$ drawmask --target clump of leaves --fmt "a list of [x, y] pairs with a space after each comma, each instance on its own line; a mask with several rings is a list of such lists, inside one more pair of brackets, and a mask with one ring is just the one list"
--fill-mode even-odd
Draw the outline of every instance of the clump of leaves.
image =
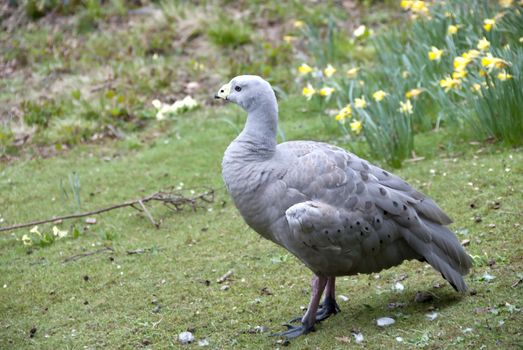
[[247, 24], [236, 21], [232, 21], [224, 16], [219, 16], [218, 19], [210, 23], [207, 30], [207, 35], [210, 41], [216, 45], [222, 47], [235, 48], [252, 42], [252, 29]]
[[50, 120], [54, 118], [62, 115], [62, 106], [55, 101], [51, 99], [45, 99], [41, 101], [24, 101], [22, 104], [23, 115], [23, 119], [26, 124], [30, 126], [35, 125], [43, 127], [48, 127]]

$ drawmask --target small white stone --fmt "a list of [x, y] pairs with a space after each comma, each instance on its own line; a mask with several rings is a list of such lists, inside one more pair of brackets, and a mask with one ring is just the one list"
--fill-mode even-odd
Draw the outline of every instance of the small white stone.
[[395, 338], [397, 342], [403, 342], [403, 338], [399, 336]]
[[393, 289], [398, 292], [400, 292], [404, 290], [404, 285], [402, 283], [398, 282], [397, 281], [394, 285]]
[[362, 334], [363, 333], [359, 333], [353, 332], [352, 335], [354, 336], [356, 344], [357, 342], [358, 344], [363, 342], [364, 338]]
[[377, 318], [376, 324], [377, 322], [377, 326], [381, 327], [385, 327], [391, 325], [395, 323], [395, 320], [389, 317], [382, 317], [378, 319]]
[[345, 302], [349, 300], [350, 299], [346, 296], [342, 295], [338, 295], [338, 297], [341, 301]]
[[194, 336], [191, 332], [185, 331], [186, 332], [181, 332], [178, 337], [178, 340], [183, 344], [188, 344], [193, 342], [194, 340]]
[[438, 313], [436, 312], [432, 312], [430, 313], [429, 313], [425, 315], [428, 320], [431, 321], [435, 320], [438, 316]]
[[198, 341], [198, 345], [201, 347], [209, 346], [209, 341], [207, 339], [203, 339]]

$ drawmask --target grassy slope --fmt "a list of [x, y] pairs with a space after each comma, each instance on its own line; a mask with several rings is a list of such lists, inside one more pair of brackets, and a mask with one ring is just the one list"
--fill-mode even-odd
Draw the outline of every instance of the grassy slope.
[[[262, 239], [246, 227], [224, 191], [220, 177], [221, 154], [236, 131], [220, 119], [224, 116], [235, 121], [239, 111], [233, 106], [210, 112], [202, 109], [166, 126], [172, 133], [132, 152], [122, 143], [101, 147], [81, 146], [63, 156], [45, 160], [21, 161], [0, 171], [0, 209], [6, 224], [71, 212], [71, 206], [61, 199], [59, 181], [75, 170], [80, 176], [84, 209], [90, 209], [132, 198], [181, 182], [187, 187], [211, 185], [217, 188], [217, 201], [206, 210], [173, 214], [157, 206], [150, 209], [154, 217], [164, 219], [158, 231], [140, 214], [129, 208], [104, 214], [77, 240], [67, 238], [31, 254], [9, 233], [2, 233], [0, 247], [0, 292], [0, 348], [166, 348], [176, 344], [178, 332], [192, 328], [197, 339], [207, 338], [212, 348], [274, 348], [276, 339], [245, 331], [264, 325], [271, 331], [279, 331], [283, 322], [301, 312], [299, 306], [308, 302], [310, 272], [285, 251]], [[431, 269], [420, 263], [410, 262], [380, 274], [379, 280], [370, 275], [340, 278], [337, 291], [351, 299], [340, 303], [343, 312], [318, 326], [318, 332], [292, 342], [291, 349], [345, 347], [344, 336], [352, 342], [351, 330], [361, 331], [369, 348], [404, 348], [395, 339], [398, 335], [413, 346], [436, 348], [516, 347], [521, 338], [522, 314], [504, 303], [522, 307], [521, 285], [510, 287], [522, 272], [523, 242], [518, 214], [522, 208], [523, 156], [521, 150], [497, 150], [493, 148], [480, 153], [469, 150], [456, 158], [445, 155], [407, 165], [397, 172], [421, 190], [430, 194], [455, 220], [453, 227], [461, 232], [460, 239], [470, 239], [469, 253], [483, 257], [466, 281], [477, 295], [460, 297]], [[290, 112], [300, 110], [297, 100], [291, 99], [282, 105], [283, 125], [289, 139], [317, 137], [321, 121]], [[104, 253], [62, 264], [65, 257], [106, 246], [113, 246], [115, 254]], [[414, 295], [419, 290], [434, 292], [435, 301], [424, 304], [413, 303]], [[215, 280], [229, 270], [234, 271], [229, 290], [223, 291]], [[375, 318], [392, 315], [398, 322], [383, 330], [375, 327]], [[408, 273], [403, 293], [391, 291], [394, 281], [401, 273]], [[427, 135], [419, 139], [436, 149], [438, 136]], [[143, 255], [127, 255], [126, 249], [155, 248]], [[434, 307], [440, 316], [431, 322], [424, 317]], [[405, 308], [388, 310], [389, 302], [406, 302]], [[490, 284], [479, 279], [486, 272], [497, 277]], [[35, 337], [29, 338], [29, 329], [37, 327]], [[161, 305], [160, 312], [154, 313], [154, 301]], [[433, 289], [434, 283], [443, 283], [443, 289]], [[502, 203], [499, 209], [491, 208], [494, 201]], [[474, 223], [473, 216], [482, 216], [482, 222]], [[263, 294], [262, 288], [268, 288], [272, 295]], [[486, 266], [489, 260], [495, 260], [494, 266]]]

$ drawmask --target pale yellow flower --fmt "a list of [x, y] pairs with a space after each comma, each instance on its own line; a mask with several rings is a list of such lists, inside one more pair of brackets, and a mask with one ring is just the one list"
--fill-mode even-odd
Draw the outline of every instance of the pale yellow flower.
[[156, 99], [155, 98], [152, 102], [153, 106], [157, 109], [161, 109], [163, 105], [163, 104], [160, 100]]
[[340, 110], [340, 111], [335, 117], [336, 121], [344, 122], [346, 118], [350, 117], [352, 114], [352, 108], [350, 104], [349, 104]]
[[406, 79], [407, 78], [408, 78], [410, 74], [409, 72], [405, 70], [406, 71], [402, 71], [402, 78]]
[[39, 226], [34, 226], [30, 231], [30, 233], [35, 233], [39, 236], [41, 237], [43, 235], [39, 232], [38, 227]]
[[326, 77], [331, 77], [336, 71], [336, 69], [330, 64], [328, 64], [326, 68], [325, 68], [323, 72]]
[[498, 73], [497, 78], [502, 81], [504, 81], [508, 80], [512, 78], [512, 75], [509, 74], [505, 71], [501, 71], [503, 72]]
[[490, 46], [490, 42], [484, 37], [481, 39], [480, 39], [477, 45], [477, 48], [482, 51], [488, 50]]
[[346, 117], [340, 113], [338, 113], [337, 115], [336, 113], [335, 120], [339, 122], [344, 123]]
[[354, 121], [350, 123], [350, 127], [353, 132], [357, 135], [361, 133], [362, 129], [362, 123], [360, 121], [356, 120], [354, 120]]
[[452, 73], [452, 78], [455, 79], [462, 79], [466, 77], [467, 73], [464, 69], [463, 71], [457, 71]]
[[362, 98], [355, 98], [354, 103], [355, 107], [358, 108], [362, 109], [366, 108], [367, 104], [367, 103], [364, 96], [360, 97]]
[[472, 90], [478, 92], [482, 91], [481, 90], [481, 85], [478, 83], [474, 83], [472, 87]]
[[494, 27], [496, 22], [495, 19], [485, 19], [483, 22], [483, 27], [487, 32], [491, 31], [493, 27]]
[[420, 94], [424, 92], [424, 89], [420, 88], [415, 88], [408, 91], [407, 91], [405, 95], [407, 99], [415, 98], [420, 95]]
[[289, 35], [285, 35], [284, 34], [283, 39], [286, 43], [290, 44], [297, 39], [296, 38], [296, 37]]
[[377, 90], [379, 91], [374, 92], [372, 96], [373, 96], [374, 100], [378, 102], [382, 101], [387, 95], [389, 95], [388, 93], [382, 90]]
[[481, 65], [491, 70], [494, 68], [496, 68], [500, 69], [505, 67], [509, 65], [509, 63], [500, 58], [494, 57], [489, 53], [484, 57], [482, 57], [481, 61]]
[[294, 27], [299, 29], [303, 27], [304, 27], [305, 23], [304, 22], [300, 20], [295, 20], [297, 21], [294, 21], [293, 25]]
[[308, 65], [309, 64], [303, 63], [298, 67], [299, 74], [306, 75], [313, 71], [313, 68]]
[[321, 87], [319, 94], [324, 97], [328, 97], [333, 93], [335, 92], [335, 89], [330, 87], [323, 87], [322, 89]]
[[360, 25], [353, 33], [354, 37], [358, 38], [363, 36], [366, 33], [366, 29], [367, 30], [365, 25]]
[[502, 7], [509, 7], [513, 4], [513, 0], [499, 0], [499, 5]]
[[448, 76], [444, 79], [440, 80], [439, 85], [446, 90], [444, 91], [447, 92], [451, 89], [453, 89], [459, 87], [460, 83], [461, 83], [459, 79], [455, 79], [449, 76]]
[[458, 32], [459, 26], [455, 25], [449, 25], [447, 32], [450, 35], [454, 35]]
[[466, 59], [472, 60], [473, 59], [477, 58], [481, 54], [480, 51], [473, 49], [470, 50], [464, 53], [460, 56]]
[[304, 87], [302, 91], [302, 95], [306, 97], [308, 101], [309, 100], [313, 97], [312, 96], [316, 93], [316, 91], [312, 86], [310, 83], [305, 87]]
[[399, 111], [402, 113], [408, 114], [412, 114], [413, 112], [413, 107], [409, 99], [408, 99], [404, 102], [400, 101], [400, 106]]
[[53, 235], [59, 238], [59, 239], [62, 238], [66, 237], [68, 235], [68, 231], [66, 230], [59, 230], [57, 226], [53, 226]]
[[25, 233], [22, 237], [22, 241], [24, 245], [29, 246], [33, 244], [33, 242], [31, 238], [26, 234]]
[[360, 68], [355, 67], [348, 70], [347, 70], [346, 74], [349, 79], [354, 79], [357, 75]]
[[441, 50], [433, 46], [431, 47], [431, 51], [428, 52], [428, 59], [432, 61], [437, 60], [439, 61], [443, 53], [443, 50]]
[[518, 41], [521, 43], [523, 43], [523, 36], [519, 38]]
[[467, 66], [471, 61], [471, 59], [470, 58], [466, 58], [461, 56], [456, 56], [458, 57], [455, 57], [453, 62], [454, 70], [459, 72], [465, 70]]

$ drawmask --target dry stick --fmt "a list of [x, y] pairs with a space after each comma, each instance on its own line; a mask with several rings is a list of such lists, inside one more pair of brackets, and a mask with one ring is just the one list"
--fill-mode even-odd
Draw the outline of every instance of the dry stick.
[[139, 200], [138, 202], [145, 213], [146, 215], [154, 226], [157, 228], [159, 228], [159, 223], [156, 223], [153, 218], [152, 216], [147, 209], [144, 204], [142, 200]]
[[64, 263], [72, 261], [75, 261], [85, 257], [89, 256], [108, 251], [110, 252], [114, 252], [114, 249], [110, 247], [106, 247], [97, 250], [85, 253], [78, 254], [64, 259], [62, 262]]
[[196, 208], [198, 200], [209, 203], [213, 201], [214, 193], [214, 189], [208, 189], [208, 190], [194, 197], [189, 198], [170, 192], [158, 192], [140, 199], [127, 201], [122, 203], [99, 209], [87, 212], [51, 218], [20, 224], [4, 227], [0, 227], [0, 232], [13, 230], [61, 220], [65, 220], [79, 218], [97, 214], [120, 208], [129, 206], [136, 209], [135, 205], [138, 204], [143, 208], [146, 214], [156, 227], [160, 226], [152, 218], [152, 217], [143, 204], [152, 200], [160, 201], [167, 205], [169, 204], [175, 206], [178, 211], [184, 205], [190, 204], [194, 210]]

